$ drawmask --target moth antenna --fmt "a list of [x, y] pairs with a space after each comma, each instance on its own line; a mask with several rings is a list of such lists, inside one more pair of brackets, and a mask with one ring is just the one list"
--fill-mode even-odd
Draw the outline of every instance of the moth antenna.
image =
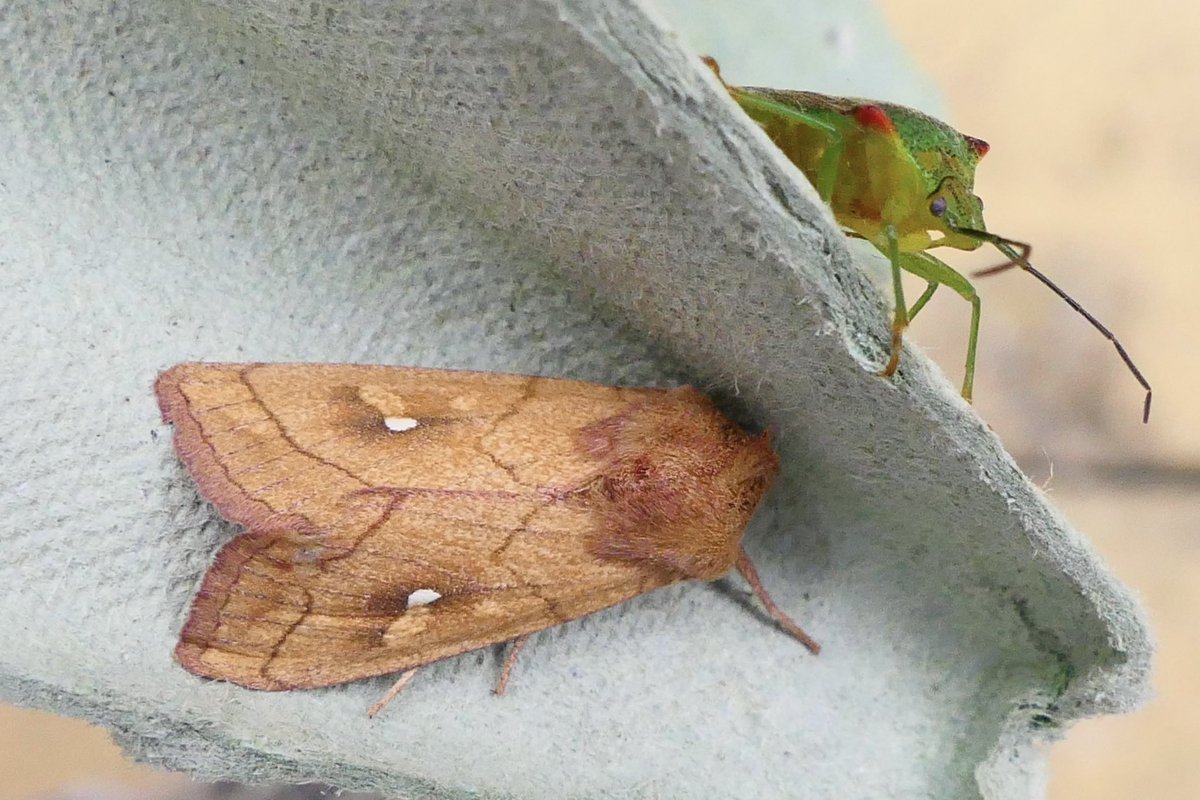
[[1032, 248], [1029, 244], [1005, 238], [983, 231], [967, 229], [956, 229], [960, 232], [990, 243], [1010, 260], [1001, 264], [973, 272], [971, 277], [987, 277], [1017, 266], [1036, 278], [1063, 300], [1112, 343], [1127, 368], [1145, 391], [1143, 414], [1143, 423], [1148, 423], [1152, 398], [1151, 386], [1113, 332], [1044, 274], [1034, 268], [1028, 261]]
[[747, 580], [756, 596], [766, 609], [769, 615], [790, 634], [797, 639], [815, 655], [820, 654], [821, 646], [814, 640], [793, 620], [776, 605], [762, 584], [757, 572], [744, 548], [740, 546], [736, 564], [739, 573]]

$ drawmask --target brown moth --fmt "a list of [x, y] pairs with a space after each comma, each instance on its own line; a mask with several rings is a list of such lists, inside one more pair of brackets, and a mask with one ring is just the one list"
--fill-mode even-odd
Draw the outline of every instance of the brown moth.
[[774, 619], [815, 653], [820, 648], [770, 600], [740, 544], [744, 529], [778, 469], [766, 435], [754, 438], [719, 413], [706, 397], [694, 389], [619, 388], [569, 380], [444, 370], [353, 365], [184, 363], [161, 374], [155, 388], [164, 420], [175, 425], [175, 448], [203, 494], [225, 518], [247, 528], [219, 551], [198, 592], [175, 653], [182, 666], [196, 674], [266, 691], [321, 687], [404, 670], [399, 689], [417, 666], [493, 644], [517, 639], [496, 691], [503, 691], [517, 651], [528, 634], [602, 609], [682, 579], [713, 580], [737, 566]]

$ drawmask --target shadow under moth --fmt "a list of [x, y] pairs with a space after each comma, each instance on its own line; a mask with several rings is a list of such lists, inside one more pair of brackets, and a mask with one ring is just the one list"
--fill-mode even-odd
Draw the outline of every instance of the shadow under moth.
[[267, 691], [322, 687], [389, 673], [404, 672], [382, 707], [422, 664], [515, 639], [496, 690], [503, 692], [520, 646], [529, 634], [620, 603], [639, 594], [682, 580], [719, 578], [736, 566], [774, 620], [815, 653], [820, 649], [769, 597], [741, 545], [743, 532], [779, 467], [766, 435], [753, 437], [724, 416], [696, 389], [619, 388], [571, 380], [446, 370], [352, 365], [183, 363], [159, 375], [155, 388], [163, 418], [175, 427], [175, 448], [202, 493], [224, 518], [247, 529], [222, 547], [202, 581], [174, 654], [194, 674]]

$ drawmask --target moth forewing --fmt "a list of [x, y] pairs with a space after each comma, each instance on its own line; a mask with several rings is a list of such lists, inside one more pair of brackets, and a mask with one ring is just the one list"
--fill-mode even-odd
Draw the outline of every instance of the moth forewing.
[[180, 364], [161, 375], [155, 387], [165, 421], [175, 424], [175, 447], [203, 494], [224, 517], [247, 528], [219, 551], [198, 592], [175, 652], [188, 671], [258, 689], [277, 690], [325, 686], [412, 668], [453, 655], [519, 637], [602, 609], [678, 580], [719, 578], [742, 559], [741, 535], [779, 467], [765, 436], [753, 437], [719, 413], [706, 397], [692, 389], [630, 389], [559, 379], [411, 368], [344, 365]]

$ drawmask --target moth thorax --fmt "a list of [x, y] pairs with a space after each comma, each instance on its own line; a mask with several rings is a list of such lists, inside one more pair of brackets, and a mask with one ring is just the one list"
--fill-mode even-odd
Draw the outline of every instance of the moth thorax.
[[611, 436], [603, 448], [605, 463], [593, 488], [591, 500], [598, 518], [595, 551], [602, 557], [636, 561], [692, 579], [712, 579], [725, 574], [736, 561], [743, 532], [777, 470], [777, 460], [765, 437], [750, 437], [719, 414], [698, 392], [703, 402], [666, 421], [653, 413], [629, 417], [603, 431]]

